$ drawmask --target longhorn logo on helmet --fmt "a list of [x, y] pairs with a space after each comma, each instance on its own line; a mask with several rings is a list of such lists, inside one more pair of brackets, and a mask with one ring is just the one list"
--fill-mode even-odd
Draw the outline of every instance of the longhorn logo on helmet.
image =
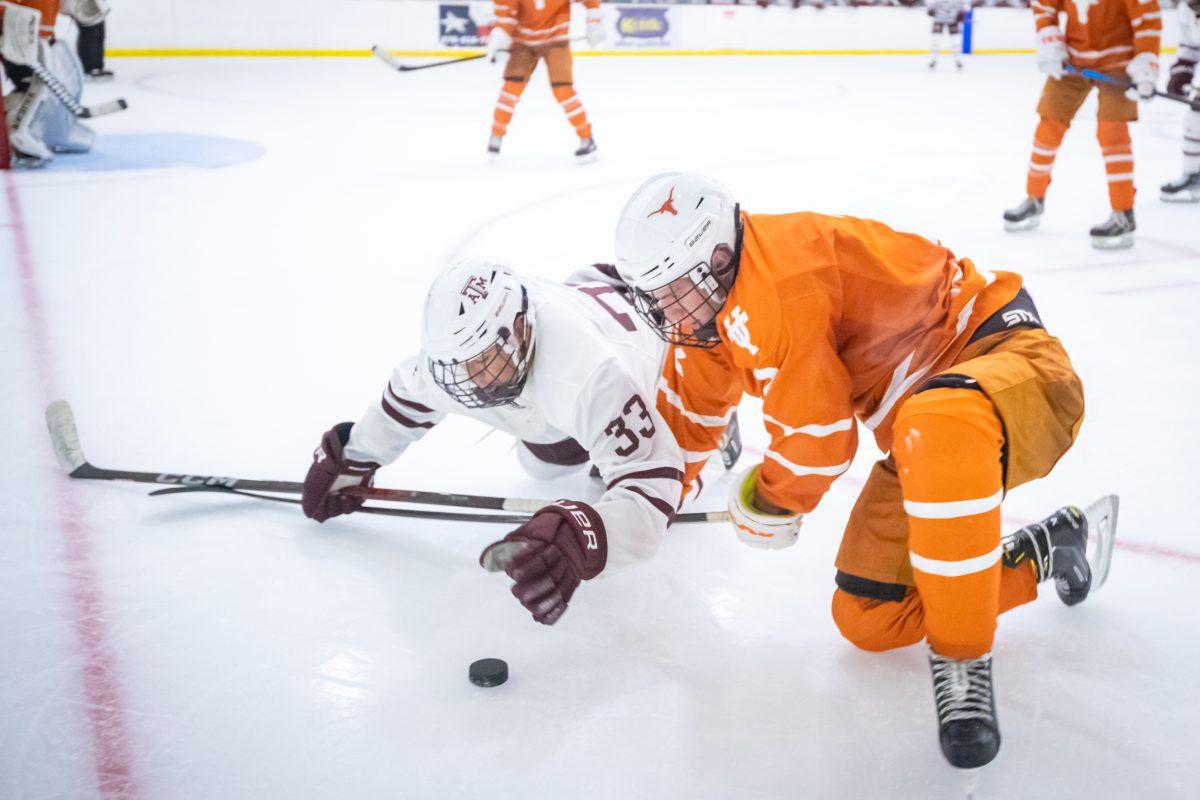
[[678, 212], [673, 203], [673, 196], [674, 188], [671, 187], [668, 198], [663, 203], [656, 211], [650, 213], [646, 218], [649, 218], [659, 214], [668, 213], [673, 216], [677, 216]]

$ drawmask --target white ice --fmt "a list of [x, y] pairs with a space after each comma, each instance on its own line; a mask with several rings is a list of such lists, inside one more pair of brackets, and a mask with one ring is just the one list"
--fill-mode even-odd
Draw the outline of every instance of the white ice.
[[[97, 153], [0, 179], [0, 291], [3, 467], [0, 482], [0, 798], [445, 798], [1124, 797], [1196, 797], [1200, 560], [1194, 503], [1200, 386], [1200, 208], [1160, 204], [1156, 185], [1178, 174], [1181, 108], [1159, 100], [1134, 127], [1140, 229], [1132, 251], [1103, 253], [1090, 248], [1086, 230], [1109, 213], [1090, 100], [1061, 149], [1042, 229], [1019, 235], [1002, 232], [1000, 211], [1021, 199], [1040, 81], [1031, 56], [974, 57], [960, 75], [916, 57], [578, 59], [576, 82], [601, 148], [595, 166], [571, 164], [575, 140], [539, 71], [524, 96], [498, 164], [483, 154], [500, 76], [482, 62], [400, 76], [367, 59], [115, 59], [116, 83], [87, 89], [90, 103], [125, 95], [130, 111], [95, 121]], [[1079, 608], [1064, 608], [1051, 592], [1001, 618], [994, 658], [1003, 751], [976, 776], [955, 772], [941, 757], [923, 648], [868, 654], [842, 641], [829, 616], [834, 557], [846, 515], [876, 452], [865, 442], [853, 468], [806, 521], [800, 545], [784, 552], [749, 551], [722, 525], [676, 527], [654, 561], [582, 587], [559, 625], [537, 626], [509, 594], [507, 580], [478, 568], [477, 552], [505, 528], [351, 516], [318, 527], [289, 506], [214, 496], [146, 497], [146, 486], [65, 481], [54, 462], [40, 414], [54, 393], [73, 402], [87, 455], [99, 466], [299, 480], [322, 430], [375, 402], [394, 362], [414, 351], [424, 286], [451, 254], [493, 254], [530, 273], [559, 278], [580, 264], [612, 259], [611, 236], [619, 204], [646, 176], [675, 168], [721, 177], [750, 211], [814, 210], [870, 216], [938, 238], [984, 267], [1022, 271], [1051, 331], [1064, 340], [1087, 387], [1088, 415], [1079, 441], [1050, 477], [1014, 492], [1004, 506], [1009, 527], [1112, 491], [1122, 495], [1120, 542], [1108, 585]], [[378, 477], [380, 485], [548, 497], [596, 493], [584, 479], [540, 486], [521, 476], [506, 438], [459, 419], [449, 421]], [[482, 656], [507, 659], [512, 679], [495, 690], [470, 685], [466, 666]], [[766, 441], [753, 404], [742, 411], [749, 460]], [[118, 706], [92, 709], [93, 680], [108, 681]], [[722, 507], [720, 482], [695, 507]], [[94, 678], [95, 653], [108, 654], [110, 674]], [[160, 168], [95, 171], [122, 160]], [[133, 783], [98, 781], [127, 768]]]

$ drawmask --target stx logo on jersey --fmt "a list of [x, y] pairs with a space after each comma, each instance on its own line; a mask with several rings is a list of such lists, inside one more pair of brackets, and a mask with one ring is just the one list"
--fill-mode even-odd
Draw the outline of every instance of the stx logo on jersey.
[[1040, 326], [1041, 322], [1034, 314], [1027, 310], [1021, 309], [1015, 309], [1003, 312], [1002, 317], [1007, 327], [1010, 328], [1020, 324], [1034, 324]]
[[674, 188], [671, 187], [668, 197], [659, 208], [659, 209], [650, 213], [647, 218], [649, 218], [659, 214], [668, 213], [673, 216], [677, 216], [678, 212], [673, 203], [673, 196]]
[[757, 355], [759, 348], [750, 342], [750, 334], [747, 326], [748, 314], [738, 305], [723, 320], [729, 339], [752, 355]]
[[1089, 10], [1091, 6], [1099, 5], [1100, 0], [1072, 0], [1076, 10], [1076, 13], [1082, 25], [1086, 26], [1088, 24]]
[[469, 299], [474, 304], [488, 297], [488, 284], [482, 276], [476, 275], [470, 277], [460, 293]]

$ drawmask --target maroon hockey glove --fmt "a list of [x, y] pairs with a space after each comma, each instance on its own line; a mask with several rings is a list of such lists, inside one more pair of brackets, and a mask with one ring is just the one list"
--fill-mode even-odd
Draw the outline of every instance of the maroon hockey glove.
[[374, 474], [380, 465], [374, 462], [351, 461], [344, 458], [343, 447], [348, 440], [353, 423], [343, 422], [335, 426], [324, 434], [320, 444], [314, 452], [313, 459], [303, 485], [301, 505], [305, 515], [319, 522], [335, 516], [350, 513], [362, 507], [363, 499], [341, 495], [339, 490], [352, 485], [370, 486], [373, 481]]
[[561, 617], [580, 582], [594, 577], [602, 571], [606, 562], [607, 550], [606, 534], [602, 520], [592, 507], [581, 502], [561, 500], [536, 512], [531, 519], [501, 540], [487, 547], [480, 556], [480, 564], [489, 571], [505, 571], [514, 582], [511, 592], [538, 622], [551, 626]]
[[1197, 61], [1179, 58], [1171, 68], [1167, 90], [1168, 94], [1185, 95], [1188, 86], [1193, 80], [1194, 72]]

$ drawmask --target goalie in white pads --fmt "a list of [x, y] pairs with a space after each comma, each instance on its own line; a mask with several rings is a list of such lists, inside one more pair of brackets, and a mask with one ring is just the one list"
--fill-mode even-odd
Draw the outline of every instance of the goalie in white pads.
[[[81, 123], [55, 93], [64, 91], [77, 103], [81, 95], [83, 81], [82, 68], [73, 49], [53, 35], [60, 4], [57, 0], [0, 0], [0, 54], [3, 58], [5, 72], [17, 88], [4, 99], [4, 113], [14, 165], [30, 167], [41, 166], [53, 159], [56, 153], [82, 153], [91, 150], [94, 137], [92, 130]], [[61, 11], [83, 25], [93, 25], [102, 21], [108, 11], [106, 0], [62, 0]], [[49, 85], [42, 75], [57, 83], [57, 87]]]
[[512, 592], [540, 623], [552, 624], [561, 616], [580, 581], [654, 555], [681, 500], [683, 454], [655, 407], [655, 393], [665, 345], [641, 319], [612, 281], [615, 269], [598, 266], [574, 274], [570, 286], [519, 276], [503, 265], [481, 260], [462, 260], [436, 277], [425, 304], [420, 353], [397, 366], [380, 400], [369, 407], [358, 423], [340, 423], [324, 435], [304, 484], [303, 512], [319, 521], [358, 509], [363, 501], [338, 493], [347, 486], [370, 485], [376, 469], [397, 459], [405, 449], [452, 412], [474, 417], [517, 438], [518, 460], [530, 475], [544, 480], [594, 465], [607, 489], [595, 504], [565, 499], [539, 510], [530, 520], [483, 552], [479, 562], [490, 571], [505, 570], [515, 582]]
[[[1180, 41], [1176, 63], [1172, 66], [1167, 91], [1172, 94], [1188, 96], [1194, 99], [1200, 98], [1200, 83], [1197, 79], [1196, 66], [1200, 56], [1200, 0], [1181, 0], [1177, 6], [1180, 25]], [[1160, 191], [1160, 199], [1169, 202], [1200, 202], [1200, 111], [1193, 109], [1185, 115], [1183, 135], [1183, 172], [1181, 177], [1162, 185]]]

